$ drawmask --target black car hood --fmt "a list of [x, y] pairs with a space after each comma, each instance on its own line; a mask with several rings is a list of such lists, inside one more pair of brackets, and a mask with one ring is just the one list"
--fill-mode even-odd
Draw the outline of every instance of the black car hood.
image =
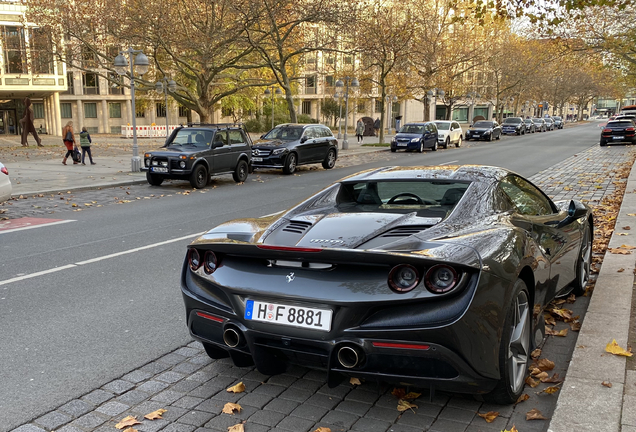
[[277, 147], [284, 147], [292, 143], [296, 142], [296, 140], [292, 141], [274, 140], [257, 140], [253, 143], [253, 147], [270, 147], [268, 148]]
[[155, 150], [148, 152], [155, 156], [164, 156], [168, 157], [183, 154], [190, 154], [199, 152], [206, 149], [199, 147], [178, 146], [180, 147], [166, 147]]

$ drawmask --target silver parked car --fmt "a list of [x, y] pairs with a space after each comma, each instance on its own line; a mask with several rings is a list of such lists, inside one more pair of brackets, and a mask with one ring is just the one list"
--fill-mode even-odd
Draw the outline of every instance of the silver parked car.
[[0, 203], [7, 201], [11, 197], [12, 189], [12, 185], [10, 180], [9, 173], [8, 169], [0, 162]]

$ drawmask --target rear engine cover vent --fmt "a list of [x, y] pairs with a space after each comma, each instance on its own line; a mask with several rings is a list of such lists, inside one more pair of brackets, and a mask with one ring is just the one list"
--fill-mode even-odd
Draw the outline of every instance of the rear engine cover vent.
[[305, 231], [312, 225], [310, 222], [298, 221], [290, 221], [288, 225], [283, 228], [282, 231], [294, 233], [299, 234], [304, 234]]
[[391, 230], [381, 235], [381, 237], [388, 238], [393, 237], [397, 238], [402, 237], [407, 237], [418, 233], [430, 227], [427, 226], [406, 226], [404, 227], [398, 227]]

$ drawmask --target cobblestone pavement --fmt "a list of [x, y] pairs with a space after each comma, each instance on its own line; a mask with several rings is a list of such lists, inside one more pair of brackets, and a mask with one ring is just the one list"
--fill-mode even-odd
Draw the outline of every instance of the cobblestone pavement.
[[[228, 359], [216, 360], [209, 359], [198, 342], [190, 343], [109, 383], [17, 428], [15, 432], [116, 432], [115, 424], [128, 415], [136, 416], [142, 423], [132, 427], [141, 432], [190, 432], [227, 431], [229, 427], [243, 422], [246, 432], [273, 431], [302, 432], [328, 426], [332, 431], [393, 432], [427, 431], [454, 432], [501, 431], [516, 426], [520, 432], [545, 431], [549, 425], [547, 420], [526, 421], [526, 413], [535, 407], [548, 419], [553, 414], [558, 394], [547, 394], [541, 391], [550, 384], [541, 384], [535, 388], [525, 388], [530, 399], [513, 406], [493, 406], [467, 396], [437, 392], [431, 402], [427, 390], [421, 391], [422, 395], [413, 401], [417, 408], [400, 413], [397, 409], [397, 400], [391, 393], [393, 387], [364, 382], [358, 386], [346, 383], [330, 390], [325, 383], [325, 373], [301, 367], [293, 367], [284, 374], [270, 377], [261, 374], [253, 368], [237, 368]], [[632, 147], [598, 148], [594, 147], [530, 178], [555, 198], [562, 199], [577, 197], [598, 201], [613, 191], [617, 169], [631, 163], [636, 152]], [[543, 347], [542, 357], [554, 361], [557, 367], [550, 373], [557, 373], [563, 378], [576, 341], [575, 333], [571, 332], [565, 337], [548, 337]], [[590, 297], [580, 297], [568, 306], [582, 322]], [[239, 413], [227, 414], [221, 412], [227, 402], [237, 403], [243, 408]], [[166, 409], [162, 419], [146, 420], [143, 416], [158, 409]], [[491, 424], [476, 414], [495, 411], [500, 414]], [[245, 385], [245, 392], [234, 394], [225, 389], [240, 382]], [[555, 330], [567, 329], [567, 324], [558, 321]]]

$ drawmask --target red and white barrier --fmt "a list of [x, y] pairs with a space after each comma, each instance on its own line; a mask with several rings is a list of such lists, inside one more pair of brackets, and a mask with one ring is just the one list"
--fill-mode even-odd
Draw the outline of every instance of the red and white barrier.
[[[137, 138], [147, 138], [166, 137], [166, 125], [161, 126], [157, 125], [153, 126], [137, 126], [136, 128]], [[133, 138], [133, 130], [132, 126], [126, 125], [121, 125], [121, 136], [124, 138]], [[173, 133], [171, 132], [180, 125], [168, 125], [168, 134]]]

